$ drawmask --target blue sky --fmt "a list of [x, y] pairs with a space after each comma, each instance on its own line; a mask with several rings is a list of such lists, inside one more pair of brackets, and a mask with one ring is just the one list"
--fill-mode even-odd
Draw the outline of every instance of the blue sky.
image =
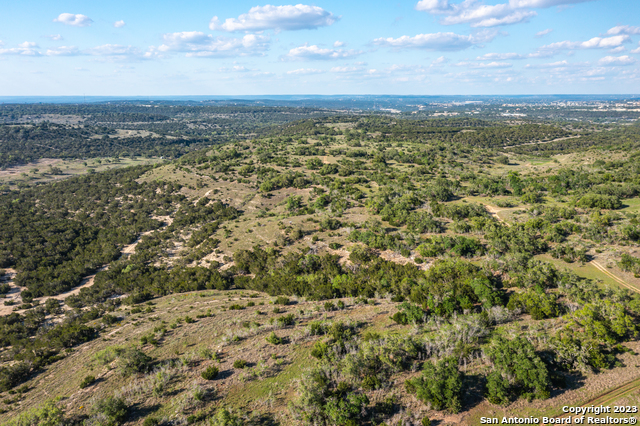
[[502, 0], [322, 1], [315, 3], [282, 3], [247, 1], [188, 1], [114, 1], [106, 2], [68, 1], [4, 2], [0, 16], [0, 96], [41, 95], [248, 95], [271, 94], [396, 94], [403, 95], [498, 94], [640, 93], [640, 2], [636, 0]]

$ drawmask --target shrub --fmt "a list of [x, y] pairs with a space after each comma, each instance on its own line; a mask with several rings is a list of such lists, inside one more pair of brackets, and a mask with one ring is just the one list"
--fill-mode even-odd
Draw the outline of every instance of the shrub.
[[227, 308], [230, 310], [240, 310], [245, 309], [245, 307], [239, 304], [233, 304]]
[[511, 401], [511, 394], [508, 381], [503, 378], [500, 372], [494, 371], [487, 376], [487, 380], [486, 397], [489, 402], [493, 404], [507, 406]]
[[239, 369], [244, 369], [247, 365], [247, 361], [242, 359], [238, 359], [234, 361], [233, 366], [234, 368]]
[[194, 323], [195, 321], [192, 317], [188, 316], [187, 317], [186, 315], [184, 319], [186, 323], [191, 324], [189, 323]]
[[63, 420], [63, 410], [58, 407], [53, 401], [46, 401], [44, 404], [19, 415], [5, 423], [6, 426], [24, 426], [28, 425], [49, 426], [55, 426], [65, 424]]
[[10, 366], [0, 368], [0, 393], [11, 389], [24, 381], [29, 377], [31, 366], [28, 362], [21, 361]]
[[295, 315], [292, 313], [285, 315], [277, 319], [277, 322], [278, 326], [282, 327], [289, 326], [293, 326], [295, 323]]
[[159, 425], [160, 421], [156, 418], [152, 417], [147, 417], [143, 422], [143, 426], [155, 426]]
[[290, 303], [290, 299], [286, 297], [282, 296], [278, 296], [274, 301], [273, 303], [277, 305], [289, 305]]
[[87, 375], [81, 382], [79, 386], [81, 390], [91, 385], [95, 382], [95, 377], [91, 375]]
[[206, 380], [211, 380], [215, 379], [218, 375], [219, 371], [218, 367], [214, 366], [208, 366], [201, 374], [202, 378]]
[[108, 425], [113, 426], [123, 423], [127, 419], [129, 410], [128, 407], [122, 398], [114, 397], [109, 397], [98, 400], [93, 407], [93, 411], [94, 415], [101, 414], [105, 416], [109, 421]]
[[143, 352], [134, 348], [129, 348], [123, 350], [120, 354], [118, 360], [120, 371], [123, 376], [128, 376], [137, 373], [147, 373], [151, 368], [151, 364], [154, 360]]
[[[533, 397], [546, 400], [550, 395], [549, 391], [550, 381], [548, 372], [545, 362], [536, 354], [534, 346], [527, 340], [520, 337], [509, 341], [498, 336], [486, 350], [488, 356], [494, 364], [497, 372], [501, 374], [500, 378], [496, 375], [490, 377], [491, 385], [489, 396], [495, 401], [503, 404], [510, 391], [519, 396]], [[502, 376], [509, 377], [509, 381], [502, 380]]]
[[217, 411], [215, 415], [210, 421], [210, 426], [242, 426], [244, 423], [240, 420], [238, 416], [234, 414], [230, 411], [225, 408], [222, 408]]
[[458, 369], [457, 359], [452, 357], [442, 359], [435, 365], [429, 361], [425, 362], [423, 370], [422, 376], [408, 381], [406, 383], [408, 391], [416, 394], [419, 399], [426, 403], [430, 403], [433, 409], [438, 410], [446, 409], [452, 413], [458, 413], [461, 408], [462, 375]]
[[619, 198], [615, 196], [609, 195], [605, 195], [589, 193], [582, 197], [577, 203], [578, 206], [584, 208], [595, 208], [612, 210], [621, 208], [622, 204]]
[[283, 343], [283, 339], [279, 337], [274, 333], [276, 332], [272, 332], [266, 339], [266, 341], [274, 345], [279, 345]]
[[119, 318], [113, 315], [109, 314], [105, 314], [102, 318], [102, 322], [106, 325], [109, 326], [114, 324], [118, 322], [119, 320]]

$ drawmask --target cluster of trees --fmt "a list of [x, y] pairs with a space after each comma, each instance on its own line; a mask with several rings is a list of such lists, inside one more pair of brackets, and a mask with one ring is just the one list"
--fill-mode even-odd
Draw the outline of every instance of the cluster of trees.
[[33, 297], [58, 294], [78, 285], [83, 277], [119, 257], [121, 247], [134, 241], [139, 233], [159, 228], [162, 224], [150, 217], [158, 208], [171, 208], [172, 204], [183, 200], [185, 196], [172, 193], [179, 190], [179, 186], [157, 182], [140, 184], [136, 180], [151, 168], [147, 167], [137, 167], [78, 177], [14, 193], [0, 195], [0, 267], [11, 267], [17, 269], [16, 284], [27, 287]]

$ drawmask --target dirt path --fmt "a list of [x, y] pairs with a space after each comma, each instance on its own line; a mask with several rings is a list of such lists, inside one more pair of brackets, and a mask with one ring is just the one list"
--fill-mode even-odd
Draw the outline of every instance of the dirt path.
[[490, 214], [498, 220], [498, 221], [503, 223], [507, 225], [507, 226], [511, 226], [511, 224], [503, 219], [499, 216], [499, 213], [506, 211], [510, 211], [523, 210], [523, 208], [515, 207], [517, 208], [500, 208], [496, 207], [486, 204], [484, 204], [484, 206]]
[[610, 272], [604, 267], [594, 260], [593, 259], [590, 263], [594, 265], [597, 269], [604, 273], [622, 286], [630, 290], [635, 292], [640, 293], [640, 290], [632, 286]]

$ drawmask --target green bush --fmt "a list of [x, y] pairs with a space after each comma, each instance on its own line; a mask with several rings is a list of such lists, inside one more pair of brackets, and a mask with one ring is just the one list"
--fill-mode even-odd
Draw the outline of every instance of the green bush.
[[278, 296], [273, 302], [274, 304], [279, 305], [289, 305], [290, 303], [290, 299], [286, 297], [282, 296]]
[[577, 203], [577, 207], [588, 208], [595, 208], [612, 210], [621, 208], [622, 204], [620, 200], [617, 196], [609, 195], [605, 195], [589, 193], [582, 197]]
[[462, 375], [458, 369], [458, 363], [456, 358], [452, 357], [442, 359], [435, 364], [428, 361], [424, 364], [422, 376], [407, 381], [407, 390], [412, 393], [416, 394], [417, 398], [426, 403], [430, 403], [433, 410], [447, 410], [452, 413], [458, 413], [461, 408], [462, 386]]
[[120, 371], [123, 376], [129, 376], [136, 373], [146, 373], [150, 371], [153, 358], [147, 355], [143, 352], [134, 348], [126, 348], [119, 354], [118, 361]]
[[202, 378], [206, 380], [213, 380], [218, 376], [219, 372], [219, 371], [218, 367], [214, 366], [208, 366], [201, 374]]
[[240, 359], [238, 359], [233, 362], [233, 367], [237, 369], [244, 369], [247, 365], [248, 364], [246, 360]]
[[87, 375], [81, 382], [79, 386], [81, 390], [89, 386], [95, 382], [95, 377], [91, 375]]
[[295, 323], [295, 316], [293, 313], [289, 313], [291, 314], [288, 314], [278, 318], [277, 321], [278, 326], [282, 327], [289, 326], [293, 326]]
[[57, 426], [65, 424], [64, 419], [64, 411], [56, 405], [54, 401], [47, 401], [40, 406], [18, 415], [12, 419], [4, 423], [7, 426]]
[[[485, 352], [495, 366], [497, 374], [490, 377], [491, 385], [488, 395], [498, 403], [504, 403], [511, 393], [517, 397], [521, 396], [545, 399], [550, 396], [549, 388], [550, 382], [547, 366], [536, 352], [534, 347], [528, 340], [521, 338], [507, 340], [501, 337], [496, 337]], [[509, 382], [504, 381], [501, 377], [509, 377]]]
[[266, 339], [266, 341], [274, 345], [279, 345], [283, 343], [283, 339], [279, 337], [274, 333], [276, 332], [272, 332]]
[[222, 408], [217, 411], [215, 415], [210, 421], [210, 426], [243, 426], [244, 422], [236, 415], [230, 411], [225, 408]]
[[102, 322], [106, 325], [109, 326], [114, 324], [118, 322], [119, 320], [119, 318], [113, 315], [109, 314], [105, 314], [102, 318]]
[[160, 424], [160, 422], [157, 418], [151, 417], [147, 417], [143, 422], [143, 426], [156, 426]]
[[127, 418], [130, 410], [122, 398], [114, 397], [108, 397], [106, 398], [100, 399], [94, 404], [92, 412], [96, 415], [103, 414], [109, 421], [108, 426], [114, 426], [123, 423]]

